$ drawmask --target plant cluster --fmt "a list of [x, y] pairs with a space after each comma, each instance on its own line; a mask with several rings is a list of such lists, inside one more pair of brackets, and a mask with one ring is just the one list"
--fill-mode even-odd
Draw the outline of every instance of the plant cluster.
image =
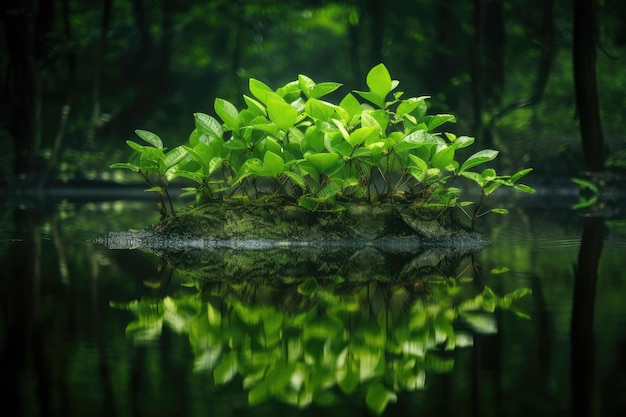
[[[472, 145], [474, 138], [435, 131], [444, 124], [456, 120], [451, 114], [427, 115], [427, 96], [403, 98], [403, 93], [395, 90], [399, 83], [392, 79], [386, 67], [381, 63], [369, 71], [365, 82], [370, 90], [349, 92], [337, 104], [321, 99], [340, 88], [341, 84], [333, 82], [316, 83], [304, 74], [276, 90], [253, 78], [248, 81], [251, 96], [243, 95], [246, 108], [239, 110], [227, 100], [216, 98], [214, 109], [221, 122], [207, 114], [195, 113], [195, 127], [186, 144], [167, 151], [157, 134], [143, 130], [135, 131], [148, 145], [126, 141], [137, 154], [127, 163], [112, 164], [112, 168], [126, 168], [141, 174], [151, 186], [146, 191], [157, 192], [162, 215], [167, 215], [166, 201], [173, 212], [167, 185], [178, 176], [192, 180], [197, 185], [184, 189], [195, 196], [198, 202], [237, 197], [250, 198], [281, 196], [311, 211], [322, 209], [340, 210], [342, 201], [408, 201], [431, 207], [459, 207], [473, 220], [489, 211], [503, 213], [505, 209], [493, 209], [482, 212], [484, 200], [501, 186], [509, 186], [525, 192], [534, 192], [532, 188], [516, 182], [532, 169], [524, 169], [510, 176], [498, 175], [492, 167], [477, 171], [471, 170], [495, 159], [499, 151], [488, 149], [477, 151], [462, 162], [456, 159], [457, 151]], [[477, 209], [470, 215], [464, 207], [473, 202], [459, 201], [460, 190], [450, 184], [461, 176], [480, 186], [482, 197]]]

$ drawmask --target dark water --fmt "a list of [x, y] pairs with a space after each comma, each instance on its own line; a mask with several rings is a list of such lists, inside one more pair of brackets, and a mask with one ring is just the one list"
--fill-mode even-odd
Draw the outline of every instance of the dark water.
[[[409, 254], [392, 260], [389, 279], [350, 281], [342, 279], [342, 261], [318, 255], [315, 266], [287, 274], [275, 265], [290, 265], [289, 255], [274, 254], [270, 263], [236, 250], [197, 262], [180, 253], [163, 256], [140, 250], [110, 250], [89, 240], [109, 232], [139, 228], [158, 221], [158, 215], [151, 202], [127, 200], [88, 201], [62, 199], [5, 207], [1, 215], [0, 250], [3, 266], [1, 285], [2, 308], [0, 334], [3, 407], [23, 416], [116, 416], [367, 415], [544, 416], [577, 415], [602, 416], [623, 415], [626, 410], [626, 223], [620, 219], [586, 218], [571, 211], [572, 195], [548, 198], [554, 191], [526, 198], [524, 203], [501, 201], [510, 211], [508, 216], [487, 216], [476, 226], [494, 242], [482, 251], [459, 261], [454, 272], [440, 271]], [[343, 256], [351, 266], [378, 262], [379, 253], [359, 252]], [[408, 278], [398, 279], [402, 271], [415, 271]]]

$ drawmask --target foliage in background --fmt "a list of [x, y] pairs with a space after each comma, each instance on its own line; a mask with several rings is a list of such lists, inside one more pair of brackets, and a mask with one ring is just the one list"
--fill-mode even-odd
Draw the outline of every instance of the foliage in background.
[[[295, 73], [304, 72], [314, 79], [332, 79], [354, 86], [375, 63], [386, 62], [408, 90], [434, 92], [432, 103], [438, 112], [451, 112], [460, 118], [459, 130], [476, 132], [476, 140], [484, 146], [500, 149], [506, 156], [498, 161], [513, 171], [527, 165], [559, 173], [577, 170], [580, 154], [572, 92], [571, 45], [571, 9], [570, 0], [538, 1], [507, 0], [500, 2], [473, 2], [387, 1], [309, 1], [259, 2], [219, 0], [208, 2], [89, 2], [72, 0], [51, 3], [54, 10], [41, 16], [41, 28], [35, 24], [36, 11], [25, 6], [8, 14], [32, 20], [23, 26], [28, 47], [39, 46], [37, 52], [23, 48], [33, 66], [41, 102], [32, 108], [37, 144], [35, 169], [42, 169], [55, 153], [55, 132], [63, 139], [58, 156], [63, 180], [79, 177], [86, 171], [106, 171], [108, 154], [121, 149], [115, 139], [140, 126], [174, 138], [179, 127], [195, 109], [207, 107], [207, 97], [222, 97], [241, 107], [240, 94], [251, 75], [275, 85], [283, 85]], [[624, 118], [612, 109], [624, 108], [624, 74], [618, 58], [624, 49], [623, 19], [626, 9], [621, 2], [606, 1], [600, 9], [599, 31], [604, 52], [598, 53], [598, 75], [603, 121], [609, 147], [623, 146]], [[472, 71], [472, 65], [487, 65], [486, 80], [493, 69], [503, 81], [478, 111], [487, 120], [508, 104], [526, 97], [536, 83], [539, 56], [546, 45], [544, 29], [541, 25], [543, 4], [553, 3], [554, 56], [542, 101], [539, 105], [507, 114], [494, 128], [494, 145], [487, 144], [475, 123], [473, 85], [484, 85]], [[8, 119], [1, 119], [0, 139], [6, 150], [0, 157], [1, 175], [10, 176], [12, 158], [25, 165], [24, 157], [12, 154], [13, 146], [7, 127]], [[499, 13], [486, 21], [472, 19], [477, 4], [496, 6]], [[10, 66], [8, 41], [0, 31], [0, 64], [5, 78]], [[497, 45], [480, 45], [478, 34], [491, 32], [505, 28]], [[69, 110], [65, 131], [60, 128], [64, 108]], [[562, 163], [539, 164], [533, 161], [549, 158], [552, 163], [557, 155]], [[87, 163], [74, 156], [78, 151], [90, 156]], [[499, 58], [490, 66], [489, 56]]]
[[[316, 83], [305, 74], [275, 90], [253, 77], [249, 82], [251, 96], [243, 95], [247, 106], [240, 111], [227, 100], [217, 98], [213, 106], [223, 123], [204, 113], [195, 113], [195, 128], [186, 144], [166, 150], [160, 137], [143, 129], [135, 131], [148, 145], [126, 141], [137, 154], [130, 162], [112, 164], [113, 168], [129, 169], [142, 175], [151, 187], [145, 191], [157, 192], [160, 210], [163, 216], [174, 211], [167, 185], [177, 177], [188, 178], [198, 185], [186, 189], [194, 194], [198, 203], [225, 198], [286, 198], [311, 211], [321, 208], [340, 210], [342, 201], [406, 201], [430, 207], [459, 207], [473, 222], [487, 212], [506, 213], [504, 209], [483, 210], [485, 199], [503, 185], [532, 194], [534, 189], [516, 182], [532, 169], [524, 169], [510, 176], [498, 175], [492, 167], [478, 172], [471, 169], [496, 159], [498, 152], [489, 148], [477, 151], [461, 162], [456, 152], [473, 144], [474, 138], [446, 133], [437, 133], [436, 129], [456, 118], [449, 114], [428, 115], [426, 96], [403, 98], [403, 92], [394, 91], [399, 83], [392, 79], [386, 67], [380, 63], [368, 72], [366, 82], [369, 90], [346, 94], [337, 104], [322, 99], [342, 86], [335, 82]], [[472, 202], [459, 202], [460, 189], [451, 185], [458, 178], [468, 179], [481, 189], [481, 200], [471, 216], [464, 208]]]

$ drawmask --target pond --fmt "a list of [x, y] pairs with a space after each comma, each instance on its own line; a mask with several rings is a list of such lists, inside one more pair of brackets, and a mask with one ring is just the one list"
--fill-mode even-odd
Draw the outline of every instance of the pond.
[[320, 250], [314, 248], [284, 249], [252, 254], [241, 248], [224, 248], [196, 257], [193, 251], [171, 252], [113, 249], [92, 240], [112, 232], [139, 228], [159, 221], [152, 200], [112, 194], [24, 200], [3, 208], [0, 226], [2, 321], [0, 332], [3, 405], [22, 416], [109, 416], [378, 415], [474, 415], [478, 416], [577, 415], [621, 415], [626, 408], [626, 340], [625, 273], [626, 223], [619, 219], [583, 217], [569, 208], [578, 200], [574, 189], [540, 191], [522, 201], [502, 199], [510, 214], [485, 216], [476, 226], [492, 244], [443, 268], [439, 254], [406, 251], [389, 255], [371, 248]]

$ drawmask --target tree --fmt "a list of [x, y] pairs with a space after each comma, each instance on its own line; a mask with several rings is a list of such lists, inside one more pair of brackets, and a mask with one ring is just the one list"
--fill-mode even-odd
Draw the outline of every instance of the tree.
[[36, 68], [36, 59], [33, 47], [33, 39], [29, 29], [31, 27], [29, 17], [33, 11], [29, 6], [30, 2], [15, 0], [7, 0], [1, 3], [1, 17], [4, 27], [8, 59], [6, 73], [3, 88], [3, 101], [2, 106], [5, 110], [5, 121], [8, 135], [13, 143], [14, 158], [13, 163], [13, 174], [19, 177], [28, 173], [33, 165], [35, 125], [35, 114], [33, 110], [35, 102]]
[[597, 13], [598, 5], [597, 0], [573, 0], [574, 11], [573, 48], [573, 57], [575, 92], [576, 102], [583, 148], [585, 169], [589, 171], [602, 171], [604, 167], [603, 138], [597, 91], [596, 67], [597, 23]]

